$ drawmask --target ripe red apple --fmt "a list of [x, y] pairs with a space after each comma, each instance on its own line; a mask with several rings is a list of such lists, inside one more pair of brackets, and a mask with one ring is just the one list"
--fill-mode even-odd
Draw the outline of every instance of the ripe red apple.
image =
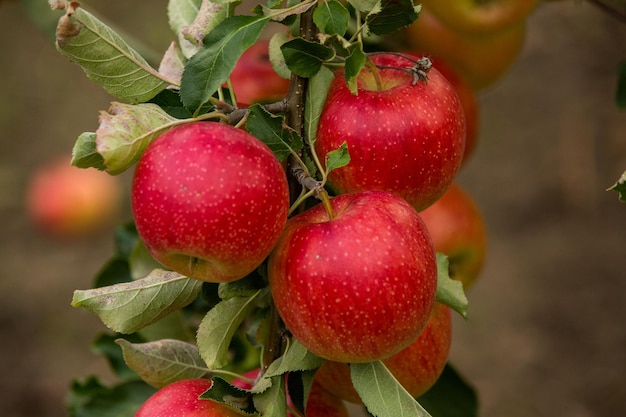
[[84, 236], [100, 230], [109, 225], [116, 219], [121, 207], [121, 185], [117, 179], [104, 172], [93, 169], [80, 169], [71, 165], [71, 156], [52, 159], [35, 170], [29, 180], [26, 187], [26, 211], [37, 227], [46, 232], [59, 237], [75, 237]]
[[[348, 413], [343, 401], [325, 389], [315, 380], [311, 387], [307, 403], [305, 407], [305, 413], [306, 417], [348, 417]], [[240, 379], [232, 382], [233, 385], [243, 389], [251, 389], [254, 385]], [[255, 369], [245, 374], [245, 378], [253, 379], [257, 378], [260, 369]], [[287, 392], [287, 406], [294, 407], [292, 400]], [[287, 412], [287, 417], [293, 417], [292, 412]]]
[[196, 122], [173, 128], [155, 139], [148, 147], [137, 164], [132, 186], [132, 209], [138, 233], [155, 259], [164, 265], [186, 276], [210, 282], [227, 282], [239, 279], [254, 270], [269, 253], [277, 240], [286, 221], [289, 204], [289, 197], [286, 176], [279, 162], [267, 146], [243, 130], [215, 122]]
[[268, 261], [268, 273], [270, 288], [278, 312], [295, 338], [312, 352], [323, 358], [340, 362], [367, 362], [384, 358], [400, 351], [415, 340], [425, 325], [433, 305], [437, 278], [434, 250], [426, 228], [416, 211], [403, 199], [384, 191], [370, 191], [361, 193], [340, 195], [330, 200], [334, 214], [332, 220], [322, 205], [318, 205], [290, 219]]
[[[443, 304], [435, 303], [425, 328], [416, 340], [405, 349], [382, 361], [404, 388], [415, 398], [421, 396], [436, 382], [444, 368], [450, 352], [452, 329], [452, 323], [450, 309]], [[341, 399], [358, 404], [362, 402], [351, 381], [349, 365], [344, 363], [325, 361], [315, 375], [315, 380], [325, 388]]]
[[188, 379], [175, 382], [160, 389], [147, 400], [140, 408], [135, 415], [135, 417], [241, 417], [247, 415], [225, 404], [210, 400], [199, 399], [199, 396], [209, 389], [212, 385], [212, 381], [205, 379]]
[[[432, 68], [428, 73], [428, 81], [418, 81], [414, 84], [412, 75], [399, 69], [380, 69], [379, 73], [382, 80], [382, 89], [378, 90], [374, 75], [370, 70], [363, 70], [358, 77], [358, 96], [351, 93], [341, 73], [337, 74], [329, 90], [328, 97], [321, 115], [317, 133], [316, 150], [322, 158], [346, 141], [351, 159], [347, 166], [331, 171], [328, 181], [341, 193], [358, 192], [372, 189], [385, 190], [401, 196], [419, 209], [429, 206], [443, 194], [455, 176], [462, 161], [465, 143], [466, 129], [462, 105], [453, 87], [438, 70]], [[370, 57], [376, 65], [405, 69], [411, 68], [415, 63], [410, 59], [392, 54], [378, 54]]]
[[538, 6], [540, 0], [421, 0], [422, 6], [434, 14], [446, 25], [455, 31], [474, 33], [485, 33], [499, 31], [515, 25], [526, 19], [531, 12]]
[[254, 44], [243, 53], [231, 73], [230, 78], [238, 103], [242, 106], [246, 106], [258, 102], [265, 102], [283, 99], [286, 95], [289, 87], [289, 80], [281, 77], [275, 72], [269, 59], [269, 40], [261, 39]]
[[466, 289], [472, 285], [478, 276], [482, 269], [486, 252], [487, 238], [486, 226], [482, 214], [473, 199], [455, 182], [440, 199], [431, 206], [420, 213], [421, 217], [426, 224], [431, 236], [436, 251], [443, 253], [449, 257], [450, 276], [462, 282]]

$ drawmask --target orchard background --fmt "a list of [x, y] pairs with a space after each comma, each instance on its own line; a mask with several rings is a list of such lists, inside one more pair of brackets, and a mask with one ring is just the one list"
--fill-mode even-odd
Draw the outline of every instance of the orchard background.
[[[617, 109], [614, 101], [617, 67], [625, 59], [626, 25], [583, 1], [566, 0], [542, 5], [530, 16], [525, 47], [512, 69], [499, 83], [480, 94], [481, 118], [479, 146], [457, 178], [479, 203], [488, 224], [489, 248], [485, 270], [476, 285], [467, 292], [470, 300], [469, 321], [455, 316], [451, 361], [478, 391], [483, 417], [620, 415], [624, 410], [620, 400], [626, 395], [626, 330], [624, 326], [626, 282], [623, 269], [626, 208], [613, 192], [605, 191], [626, 168], [626, 113]], [[35, 27], [18, 2], [0, 2], [0, 47], [4, 54], [1, 69], [3, 92], [0, 102], [0, 212], [5, 222], [0, 241], [2, 269], [0, 284], [0, 409], [5, 417], [64, 416], [63, 402], [71, 379], [94, 373], [108, 376], [105, 360], [89, 351], [91, 340], [104, 329], [96, 316], [84, 311], [69, 306], [73, 289], [90, 287], [93, 275], [112, 252], [111, 228], [89, 239], [61, 241], [39, 233], [24, 213], [24, 188], [32, 171], [51, 157], [68, 153], [79, 133], [94, 128], [98, 111], [107, 108], [111, 98], [54, 49], [52, 36]], [[87, 5], [158, 51], [164, 51], [171, 38], [164, 12], [166, 0], [107, 2], [92, 0]], [[127, 206], [118, 220], [129, 220], [130, 212]], [[130, 177], [126, 174], [120, 178], [127, 188]]]

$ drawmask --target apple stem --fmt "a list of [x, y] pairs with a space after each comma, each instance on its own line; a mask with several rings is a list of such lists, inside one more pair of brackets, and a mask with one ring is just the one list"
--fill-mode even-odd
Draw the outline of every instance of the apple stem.
[[[410, 74], [413, 78], [412, 85], [416, 85], [419, 81], [426, 82], [428, 81], [428, 72], [432, 67], [432, 63], [430, 59], [425, 56], [416, 60], [401, 53], [393, 52], [385, 52], [385, 54], [390, 54], [399, 56], [411, 62], [413, 64], [410, 68], [379, 65], [375, 65], [376, 68], [381, 69], [389, 69], [398, 70]], [[369, 54], [370, 55], [382, 54], [378, 52], [374, 52]]]

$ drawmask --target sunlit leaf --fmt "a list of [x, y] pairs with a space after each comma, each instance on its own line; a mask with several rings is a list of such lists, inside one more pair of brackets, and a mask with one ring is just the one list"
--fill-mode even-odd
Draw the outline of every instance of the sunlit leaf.
[[106, 170], [112, 174], [118, 174], [124, 171], [137, 161], [150, 142], [165, 130], [176, 125], [184, 122], [169, 115], [158, 106], [154, 104], [148, 103], [133, 105], [113, 102], [107, 112], [101, 112], [99, 118], [99, 126], [96, 132], [96, 145], [98, 153], [102, 156]]
[[282, 115], [274, 115], [265, 110], [263, 106], [256, 104], [249, 108], [249, 114], [246, 123], [246, 127], [249, 132], [267, 145], [278, 159], [282, 161], [287, 158], [290, 154], [300, 150], [303, 146], [301, 138], [296, 132], [291, 129], [287, 128]]
[[122, 100], [127, 100], [131, 102], [145, 102], [174, 82], [165, 78], [149, 65], [143, 57], [133, 49], [115, 32], [92, 15], [81, 8], [70, 8], [67, 14], [61, 18], [57, 32], [57, 48], [61, 54], [80, 65], [90, 79], [104, 88], [109, 94]]
[[343, 167], [349, 164], [350, 158], [347, 142], [343, 142], [338, 149], [332, 151], [327, 153], [326, 158], [326, 167], [327, 173], [335, 169]]
[[88, 168], [92, 167], [103, 171], [106, 167], [104, 163], [104, 160], [101, 155], [97, 152], [96, 141], [97, 136], [95, 132], [83, 132], [78, 138], [72, 150], [72, 165], [81, 168]]
[[184, 38], [193, 44], [199, 47], [202, 46], [202, 41], [205, 35], [209, 33], [213, 29], [228, 16], [229, 9], [221, 2], [208, 0], [203, 0], [197, 14], [194, 19], [190, 24], [182, 26], [180, 30]]
[[235, 297], [222, 301], [212, 308], [206, 315], [200, 324], [197, 334], [197, 343], [202, 358], [210, 369], [218, 369], [224, 366], [228, 363], [228, 348], [235, 332], [255, 305], [254, 302], [261, 292], [259, 289], [255, 294], [249, 297]]
[[[316, 74], [309, 79], [309, 83], [305, 100], [304, 120], [305, 126], [306, 140], [312, 144], [315, 142], [320, 116], [325, 103], [329, 87], [334, 78], [332, 71], [326, 67], [322, 67]], [[314, 173], [310, 171], [312, 175]]]
[[449, 264], [448, 257], [441, 253], [437, 253], [437, 261], [438, 279], [436, 295], [436, 300], [448, 306], [456, 311], [464, 317], [467, 317], [468, 300], [464, 292], [463, 286], [460, 281], [451, 279], [449, 275]]
[[144, 279], [87, 290], [75, 290], [71, 306], [84, 308], [98, 315], [104, 324], [111, 329], [120, 333], [132, 333], [158, 320], [168, 314], [191, 303], [198, 295], [202, 285], [201, 281], [188, 278], [174, 272], [161, 270], [155, 270]]
[[430, 415], [402, 386], [380, 360], [367, 363], [356, 363], [350, 364], [350, 372], [353, 385], [363, 402], [369, 412], [376, 417], [396, 417], [400, 416], [423, 417], [430, 417]]
[[193, 56], [198, 50], [200, 46], [193, 44], [185, 38], [182, 32], [182, 28], [192, 24], [196, 17], [201, 7], [202, 0], [169, 0], [167, 8], [168, 19], [170, 27], [177, 36], [179, 45], [183, 54], [187, 59]]
[[612, 190], [617, 192], [619, 196], [619, 200], [623, 202], [626, 202], [626, 171], [625, 171], [612, 187], [610, 187], [606, 190]]
[[146, 383], [154, 387], [159, 388], [180, 380], [194, 378], [201, 378], [207, 376], [210, 372], [200, 356], [198, 349], [195, 345], [178, 340], [168, 339], [144, 343], [132, 343], [124, 339], [117, 339], [116, 343], [122, 348], [124, 359], [129, 368], [133, 369]]
[[350, 17], [350, 13], [343, 4], [336, 0], [329, 0], [319, 4], [319, 5], [314, 12], [313, 17], [314, 22], [321, 32], [331, 35], [335, 35], [343, 36], [347, 30]]
[[278, 32], [273, 34], [269, 42], [269, 55], [270, 61], [275, 72], [281, 77], [289, 80], [291, 76], [291, 72], [287, 66], [284, 59], [281, 48], [282, 45], [291, 39], [291, 38], [288, 32]]
[[181, 80], [186, 60], [178, 43], [173, 41], [168, 48], [162, 58], [158, 70], [158, 72], [167, 78], [179, 84]]
[[180, 91], [182, 100], [186, 107], [193, 110], [197, 110], [204, 104], [208, 102], [211, 97], [229, 77], [236, 63], [246, 49], [253, 45], [257, 40], [268, 21], [267, 17], [259, 16], [232, 16], [222, 22], [204, 38], [202, 47], [188, 62], [183, 73]]

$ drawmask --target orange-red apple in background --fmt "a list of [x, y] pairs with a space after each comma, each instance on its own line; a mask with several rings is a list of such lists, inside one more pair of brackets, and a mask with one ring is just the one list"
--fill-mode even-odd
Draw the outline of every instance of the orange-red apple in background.
[[121, 207], [121, 186], [119, 179], [96, 169], [81, 169], [71, 165], [71, 156], [54, 158], [35, 170], [29, 180], [26, 187], [26, 210], [29, 216], [38, 228], [52, 235], [62, 237], [76, 237], [83, 236], [99, 231], [112, 224], [117, 217]]
[[461, 281], [466, 289], [473, 284], [481, 272], [484, 262], [487, 243], [487, 234], [484, 219], [477, 205], [468, 193], [455, 183], [448, 190], [440, 199], [431, 206], [420, 213], [430, 233], [436, 251], [443, 253], [449, 257], [450, 276], [454, 279]]
[[[450, 309], [442, 304], [436, 302], [425, 328], [416, 340], [409, 347], [394, 355], [382, 361], [404, 388], [414, 397], [418, 397], [424, 393], [436, 382], [444, 368], [449, 355], [451, 340], [452, 326]], [[362, 402], [352, 384], [350, 375], [349, 364], [325, 361], [316, 373], [315, 380], [332, 393], [342, 399], [354, 403]]]

